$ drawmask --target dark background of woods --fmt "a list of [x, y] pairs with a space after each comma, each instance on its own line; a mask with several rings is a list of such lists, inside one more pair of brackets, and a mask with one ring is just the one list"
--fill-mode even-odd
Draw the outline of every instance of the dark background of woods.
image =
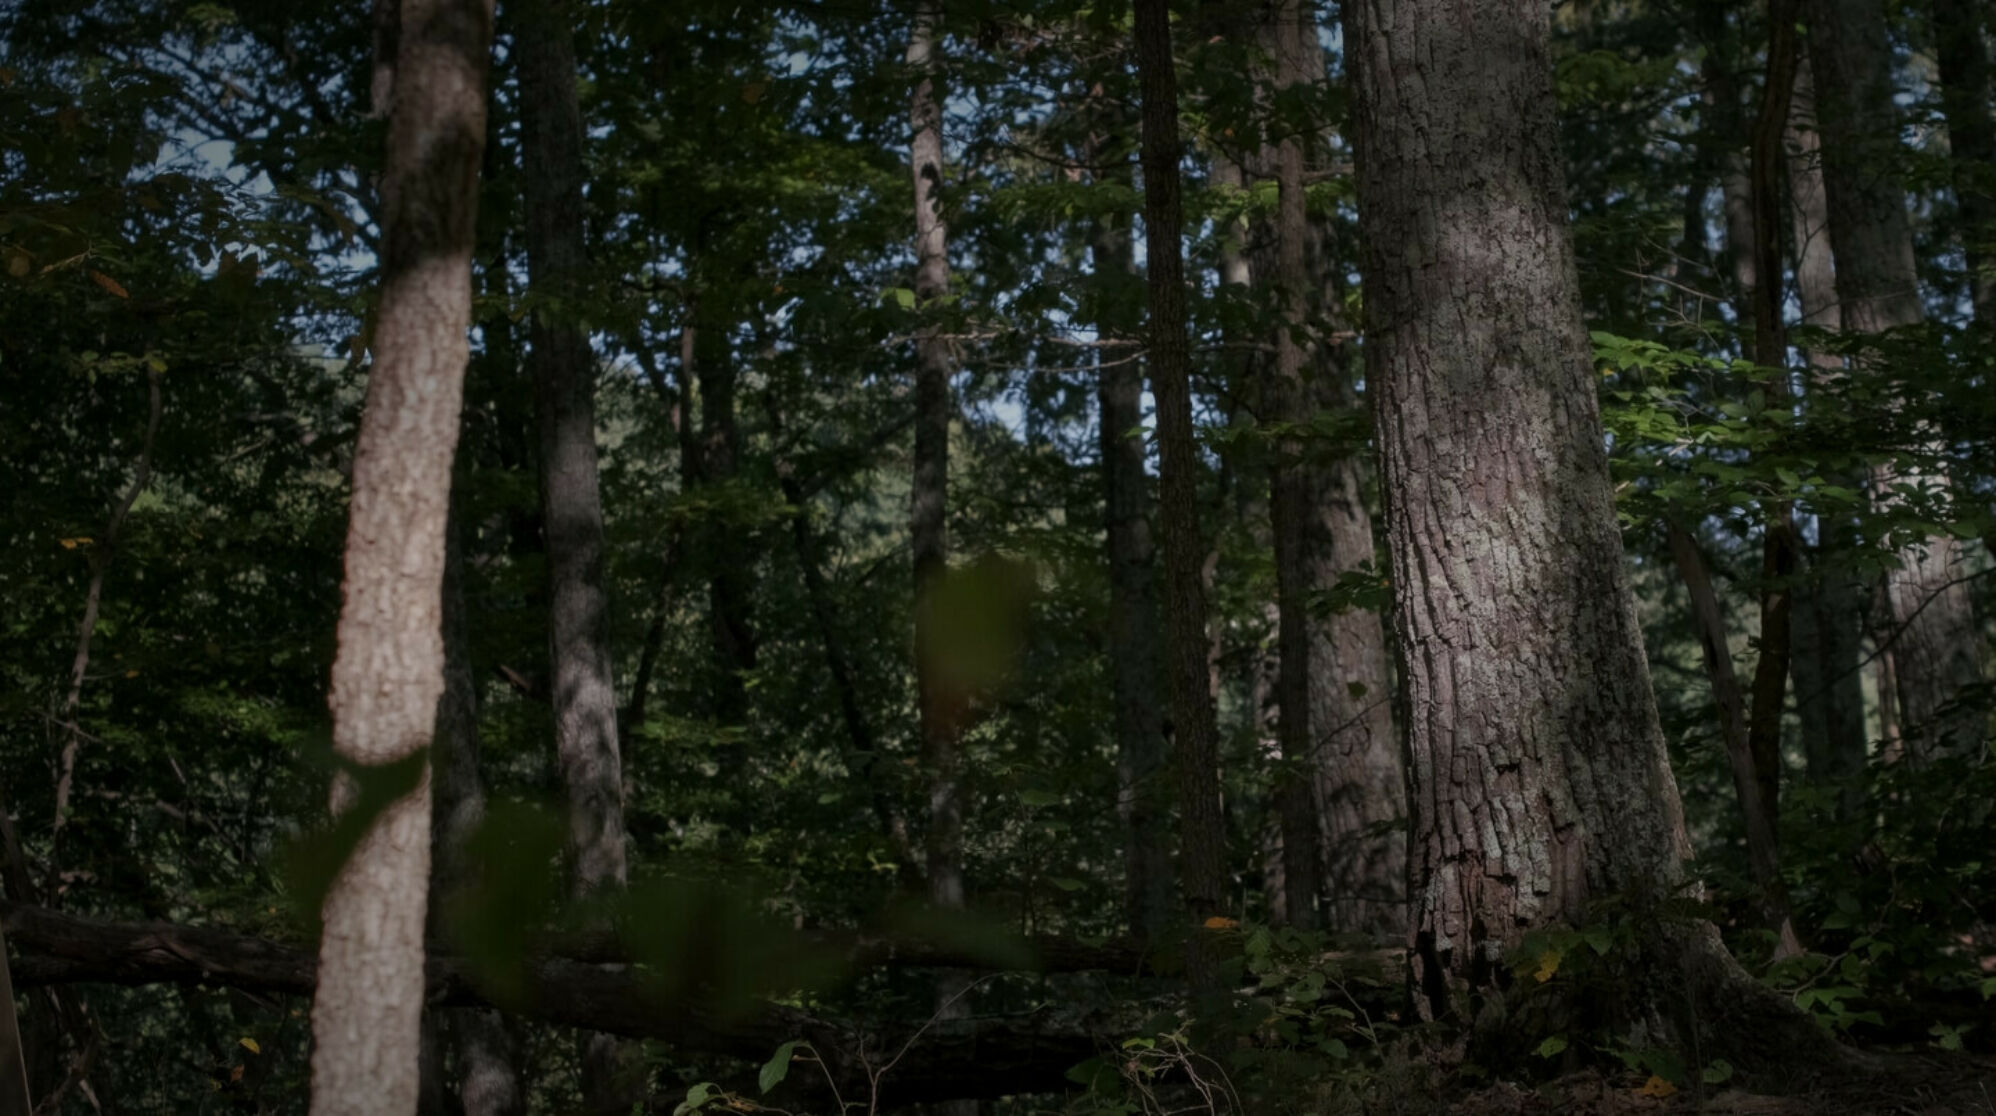
[[[470, 253], [471, 352], [450, 494], [440, 616], [445, 691], [436, 720], [425, 1111], [670, 1111], [702, 1079], [740, 1088], [783, 1042], [808, 1040], [849, 1090], [924, 1020], [938, 1020], [882, 1080], [901, 1102], [1082, 1090], [1067, 1069], [1128, 1037], [1169, 1033], [1182, 986], [1260, 986], [1258, 1007], [1195, 1012], [1252, 1036], [1237, 1066], [1251, 1112], [1432, 1089], [1406, 1065], [1447, 1046], [1453, 996], [1569, 981], [1580, 1004], [1647, 997], [1645, 919], [1711, 917], [1743, 967], [1841, 1038], [1880, 1044], [1987, 1045], [1991, 908], [1987, 535], [1991, 525], [1996, 134], [1981, 0], [1565, 4], [1551, 10], [1548, 97], [1530, 49], [1420, 100], [1382, 78], [1355, 90], [1337, 14], [1305, 3], [1181, 5], [1171, 28], [1120, 3], [515, 3], [499, 7]], [[386, 340], [379, 290], [396, 269], [373, 21], [363, 4], [20, 3], [0, 17], [0, 579], [6, 921], [30, 1081], [62, 1111], [296, 1111], [304, 1106], [315, 911], [352, 837], [323, 827], [334, 737], [327, 701], [364, 386]], [[1434, 946], [1435, 899], [1409, 913], [1408, 876], [1434, 873], [1435, 752], [1415, 733], [1415, 847], [1408, 851], [1404, 734], [1440, 706], [1405, 643], [1448, 635], [1409, 608], [1414, 555], [1513, 554], [1476, 531], [1424, 536], [1423, 503], [1381, 506], [1380, 475], [1504, 477], [1560, 447], [1538, 418], [1588, 410], [1580, 378], [1526, 379], [1544, 398], [1510, 408], [1505, 368], [1578, 367], [1577, 316], [1590, 332], [1616, 514], [1650, 676], [1626, 647], [1573, 645], [1557, 605], [1484, 650], [1519, 671], [1471, 679], [1441, 719], [1528, 727], [1536, 677], [1578, 663], [1602, 678], [1582, 729], [1642, 750], [1651, 688], [1708, 907], [1604, 893], [1591, 875], [1624, 852], [1586, 853], [1593, 903], [1496, 933], [1520, 971], [1478, 974]], [[1455, 198], [1503, 213], [1516, 172], [1523, 200], [1570, 222], [1577, 290], [1557, 260], [1463, 299], [1490, 334], [1448, 335], [1437, 380], [1369, 368], [1359, 334], [1422, 319], [1417, 250]], [[1623, 1021], [1525, 1005], [1483, 1049], [1524, 1075], [1555, 1073]], [[1539, 556], [1562, 597], [1616, 611], [1613, 534], [1564, 518]], [[1542, 870], [1561, 811], [1520, 794], [1508, 887]], [[1594, 809], [1669, 843], [1667, 796], [1633, 778]], [[1688, 1087], [1732, 1073], [1623, 1046], [1619, 1066]], [[1418, 148], [1420, 112], [1461, 123], [1460, 149], [1369, 166], [1365, 152]], [[1124, 1111], [1113, 1058], [1096, 1095], [1003, 1110]], [[1529, 31], [1528, 5], [1478, 4], [1466, 26]]]

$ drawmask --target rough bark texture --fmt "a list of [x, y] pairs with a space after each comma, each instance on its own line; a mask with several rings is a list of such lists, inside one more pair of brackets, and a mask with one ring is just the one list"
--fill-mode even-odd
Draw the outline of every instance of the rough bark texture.
[[[935, 612], [934, 601], [948, 570], [947, 493], [953, 362], [948, 339], [932, 323], [916, 339], [914, 455], [911, 491], [911, 543], [916, 607], [914, 640], [923, 767], [927, 775], [926, 871], [929, 902], [941, 909], [958, 909], [964, 905], [961, 735], [968, 697], [949, 681], [950, 664], [942, 661], [937, 630], [950, 619]], [[942, 96], [936, 80], [940, 51], [941, 0], [918, 0], [905, 61], [917, 76], [911, 99], [911, 150], [917, 259], [914, 292], [918, 305], [934, 312], [949, 294], [948, 238], [937, 198], [943, 175]], [[968, 1017], [967, 982], [956, 974], [946, 974], [938, 981], [936, 1019], [945, 1025]], [[950, 1116], [976, 1116], [977, 1104], [954, 1104], [943, 1110]]]
[[[1201, 466], [1193, 428], [1184, 268], [1180, 238], [1183, 221], [1177, 93], [1166, 0], [1136, 0], [1134, 6], [1136, 50], [1142, 103], [1141, 124], [1149, 304], [1149, 358], [1160, 450], [1160, 523], [1164, 553], [1167, 680], [1179, 790], [1180, 826], [1179, 879], [1188, 915], [1195, 926], [1220, 913], [1224, 900], [1224, 830], [1220, 808], [1216, 722], [1209, 682], [1206, 603], [1202, 574], [1205, 551], [1198, 526], [1197, 479]], [[1205, 986], [1215, 978], [1195, 935], [1192, 966], [1194, 982]]]
[[[560, 0], [521, 0], [516, 12], [529, 271], [537, 299], [530, 332], [541, 447], [541, 506], [547, 549], [551, 696], [556, 750], [568, 802], [565, 851], [571, 895], [579, 899], [623, 888], [627, 873], [622, 773], [604, 581], [604, 543], [595, 428], [595, 360], [579, 314], [584, 267], [583, 142], [572, 41], [572, 11]], [[584, 1035], [582, 1082], [585, 1112], [623, 1113], [644, 1096], [644, 1082], [621, 1044], [608, 1035]]]
[[[1156, 553], [1150, 517], [1152, 501], [1141, 431], [1142, 372], [1133, 354], [1120, 352], [1098, 355], [1098, 432], [1110, 598], [1108, 645], [1117, 750], [1118, 812], [1124, 833], [1125, 911], [1131, 932], [1146, 939], [1160, 934], [1169, 923], [1172, 885], [1163, 763], [1164, 749]], [[1100, 304], [1097, 328], [1104, 339], [1136, 340], [1138, 311], [1133, 246], [1127, 220], [1119, 215], [1098, 221], [1090, 248]], [[1127, 164], [1098, 172], [1106, 181], [1129, 185]], [[1104, 121], [1105, 131], [1120, 125], [1119, 114]]]
[[[1851, 777], [1863, 769], [1868, 745], [1860, 671], [1864, 605], [1862, 585], [1836, 558], [1855, 541], [1848, 517], [1817, 516], [1817, 543], [1807, 551], [1808, 576], [1797, 584], [1794, 601], [1792, 671], [1796, 706], [1809, 778], [1819, 781]], [[1813, 78], [1805, 57], [1798, 64], [1787, 142], [1787, 173], [1795, 284], [1803, 325], [1834, 332], [1840, 325], [1815, 115]], [[1809, 351], [1810, 390], [1841, 370], [1843, 361], [1832, 353]]]
[[[1359, 0], [1345, 7], [1365, 253], [1367, 363], [1376, 401], [1399, 633], [1407, 684], [1416, 890], [1412, 963], [1423, 1013], [1464, 1012], [1501, 1036], [1508, 950], [1532, 927], [1583, 922], [1594, 900], [1652, 901], [1683, 886], [1687, 840], [1622, 559], [1566, 214], [1548, 48], [1548, 7], [1531, 0]], [[1765, 1065], [1823, 1049], [1812, 1025], [1778, 998], [1756, 990], [1705, 923], [1656, 917], [1632, 947], [1621, 1001], [1603, 1007], [1623, 1031], [1653, 1042], [1691, 1044], [1703, 1034], [1727, 1036], [1735, 1063]]]
[[[429, 746], [443, 684], [441, 597], [452, 461], [457, 439], [470, 314], [470, 263], [485, 118], [485, 83], [492, 17], [487, 0], [403, 0], [391, 77], [381, 83], [391, 98], [382, 192], [381, 289], [371, 369], [354, 463], [344, 593], [330, 693], [335, 754], [348, 763], [372, 768], [420, 757]], [[413, 1113], [417, 1107], [426, 891], [430, 865], [430, 799], [426, 772], [415, 789], [381, 810], [337, 873], [324, 902], [313, 1025], [311, 1109], [315, 1116]], [[356, 796], [352, 780], [343, 776], [334, 789], [333, 812], [343, 813]]]
[[1996, 311], [1996, 277], [1984, 273], [1991, 265], [1991, 238], [1996, 235], [1996, 192], [1992, 192], [1992, 175], [1996, 175], [1996, 124], [1990, 113], [1991, 67], [1984, 35], [1987, 28], [1986, 7], [1982, 0], [1930, 0], [1930, 21], [1940, 82], [1941, 105], [1953, 158], [1954, 189], [1959, 210], [1959, 231], [1970, 276], [1970, 290], [1977, 323], [1989, 326]]
[[[446, 541], [447, 552], [441, 598], [441, 623], [444, 652], [444, 689], [437, 706], [431, 753], [432, 787], [432, 868], [429, 885], [429, 938], [445, 940], [450, 930], [446, 923], [456, 893], [474, 882], [478, 866], [469, 859], [466, 848], [484, 817], [486, 796], [480, 769], [475, 675], [469, 658], [459, 503], [454, 497]], [[434, 1010], [425, 1016], [422, 1113], [510, 1116], [524, 1111], [525, 1095], [519, 1080], [513, 1037], [500, 1013], [482, 1007]]]
[[[1329, 928], [1390, 940], [1404, 935], [1407, 926], [1406, 761], [1395, 723], [1390, 656], [1380, 613], [1356, 608], [1310, 618], [1310, 724]], [[1306, 487], [1313, 500], [1303, 527], [1303, 543], [1314, 592], [1331, 589], [1343, 575], [1377, 558], [1373, 525], [1366, 499], [1366, 457], [1355, 448], [1319, 446], [1305, 463]], [[1353, 324], [1346, 308], [1347, 274], [1358, 246], [1342, 242], [1331, 217], [1312, 221], [1309, 265], [1313, 323], [1307, 375], [1310, 406], [1318, 413], [1348, 413], [1364, 405], [1354, 389]], [[1303, 17], [1290, 29], [1302, 46], [1296, 61], [1300, 80], [1325, 81], [1316, 22]]]
[[[1311, 721], [1312, 625], [1308, 614], [1311, 595], [1318, 588], [1308, 543], [1313, 501], [1306, 457], [1310, 447], [1296, 431], [1310, 421], [1313, 401], [1305, 383], [1309, 228], [1304, 193], [1304, 142], [1284, 122], [1271, 160], [1278, 185], [1273, 286], [1282, 312], [1275, 331], [1275, 353], [1264, 394], [1264, 417], [1277, 424], [1270, 473], [1270, 518], [1277, 586], [1278, 671], [1275, 690], [1281, 760], [1274, 791], [1281, 835], [1284, 914], [1289, 924], [1310, 929], [1318, 925], [1321, 841], [1314, 792], [1314, 734]], [[1298, 0], [1280, 0], [1269, 8], [1262, 32], [1263, 46], [1273, 58], [1275, 96], [1311, 82], [1310, 58], [1298, 34], [1303, 20]]]
[[[1891, 47], [1883, 6], [1868, 0], [1808, 0], [1809, 40], [1822, 145], [1823, 174], [1843, 329], [1868, 336], [1922, 321], [1912, 234], [1898, 171], [1901, 166]], [[1899, 567], [1887, 573], [1884, 588], [1902, 720], [1910, 757], [1916, 760], [1978, 748], [1983, 744], [1983, 718], [1979, 709], [1946, 710], [1958, 691], [1981, 680], [1983, 648], [1968, 589], [1960, 581], [1966, 571], [1961, 543], [1949, 534], [1919, 541], [1898, 551]], [[1885, 465], [1873, 473], [1879, 500], [1896, 501], [1895, 485], [1947, 489], [1950, 480], [1940, 468], [1897, 469]], [[1938, 436], [1916, 431], [1922, 440]]]

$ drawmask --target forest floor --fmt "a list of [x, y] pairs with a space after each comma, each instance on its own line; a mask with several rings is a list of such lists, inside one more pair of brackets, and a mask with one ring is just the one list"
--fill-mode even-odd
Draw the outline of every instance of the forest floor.
[[1543, 1114], [1602, 1116], [1648, 1113], [1701, 1113], [1735, 1116], [1996, 1116], [1996, 1057], [1962, 1054], [1865, 1052], [1855, 1066], [1796, 1085], [1798, 1090], [1782, 1095], [1763, 1095], [1732, 1088], [1714, 1088], [1701, 1097], [1685, 1089], [1658, 1096], [1658, 1089], [1638, 1077], [1587, 1071], [1534, 1087], [1500, 1083], [1459, 1098], [1440, 1110], [1454, 1116], [1521, 1116]]

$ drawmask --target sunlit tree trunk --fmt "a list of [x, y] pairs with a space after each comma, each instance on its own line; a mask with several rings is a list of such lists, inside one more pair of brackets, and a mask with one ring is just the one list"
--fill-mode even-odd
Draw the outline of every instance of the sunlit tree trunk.
[[[604, 577], [604, 535], [597, 460], [595, 408], [596, 365], [581, 317], [584, 271], [583, 140], [572, 39], [573, 10], [561, 0], [519, 0], [513, 43], [518, 58], [529, 271], [536, 299], [530, 336], [541, 448], [541, 508], [546, 541], [549, 596], [549, 668], [556, 751], [569, 804], [565, 854], [571, 895], [582, 900], [623, 889], [627, 873], [622, 773]], [[635, 1048], [606, 1033], [581, 1036], [584, 1109], [590, 1113], [625, 1114], [646, 1092]]]
[[[389, 782], [386, 798], [337, 872], [324, 901], [313, 1027], [311, 1110], [316, 1116], [406, 1114], [417, 1110], [425, 926], [431, 823], [427, 758], [444, 679], [441, 603], [450, 484], [466, 361], [478, 173], [483, 145], [491, 9], [486, 0], [405, 0], [377, 24], [376, 108], [389, 118], [382, 181], [381, 286], [363, 416], [354, 458], [344, 592], [330, 692], [335, 754], [351, 766], [410, 773], [407, 791], [381, 773], [368, 780]], [[353, 775], [341, 773], [331, 798], [334, 814], [376, 804]]]
[[[1366, 362], [1378, 420], [1396, 609], [1408, 694], [1416, 894], [1412, 959], [1421, 1011], [1493, 1022], [1513, 980], [1506, 956], [1532, 928], [1586, 922], [1594, 901], [1657, 902], [1683, 887], [1689, 844], [1657, 714], [1618, 532], [1570, 239], [1549, 58], [1549, 8], [1532, 0], [1355, 0], [1345, 8], [1365, 264]], [[1687, 1046], [1723, 1033], [1734, 1061], [1763, 1064], [1822, 1051], [1827, 1041], [1782, 998], [1761, 991], [1727, 955], [1709, 923], [1648, 918], [1613, 1004], [1569, 1005], [1603, 1012], [1624, 1035]], [[1727, 1011], [1690, 1018], [1681, 1009], [1687, 990]], [[1501, 1042], [1504, 1026], [1478, 1028], [1484, 1041]]]
[[[1808, 0], [1809, 41], [1822, 146], [1823, 175], [1843, 330], [1871, 337], [1923, 321], [1911, 228], [1898, 168], [1902, 165], [1890, 39], [1883, 6], [1870, 0]], [[1939, 535], [1902, 547], [1883, 584], [1889, 628], [1880, 638], [1890, 641], [1909, 756], [1917, 761], [1982, 746], [1984, 717], [1977, 708], [1946, 709], [1962, 688], [1982, 680], [1983, 641], [1964, 579], [1967, 570], [1961, 545], [1952, 535]], [[1894, 486], [1946, 491], [1951, 481], [1941, 466], [1881, 466], [1873, 474], [1876, 497], [1887, 505], [1901, 499]], [[1938, 452], [1938, 431], [1916, 431], [1930, 453]]]

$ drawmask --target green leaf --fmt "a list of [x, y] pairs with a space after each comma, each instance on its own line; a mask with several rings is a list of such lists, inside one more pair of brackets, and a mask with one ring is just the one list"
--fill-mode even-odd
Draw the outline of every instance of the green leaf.
[[1568, 1046], [1568, 1040], [1563, 1036], [1556, 1035], [1544, 1039], [1533, 1051], [1534, 1055], [1543, 1058], [1553, 1057], [1565, 1051]]
[[761, 1067], [758, 1073], [758, 1084], [760, 1092], [765, 1095], [786, 1078], [794, 1051], [799, 1044], [795, 1039], [779, 1046], [772, 1058]]
[[1071, 878], [1059, 877], [1048, 877], [1048, 883], [1061, 890], [1071, 892], [1080, 890], [1085, 886], [1083, 881]]
[[1732, 1064], [1723, 1059], [1715, 1059], [1701, 1071], [1701, 1078], [1704, 1083], [1713, 1085], [1722, 1084], [1731, 1078], [1735, 1072]]

